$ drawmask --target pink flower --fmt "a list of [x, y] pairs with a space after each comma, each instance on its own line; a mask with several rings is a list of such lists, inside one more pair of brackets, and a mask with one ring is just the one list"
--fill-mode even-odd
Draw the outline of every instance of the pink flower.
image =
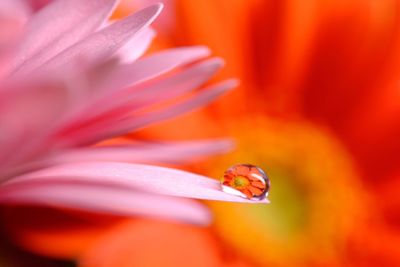
[[[253, 202], [222, 192], [218, 181], [183, 171], [147, 165], [143, 163], [176, 163], [198, 156], [205, 156], [226, 151], [232, 144], [226, 140], [209, 140], [174, 143], [127, 141], [123, 144], [113, 145], [95, 145], [100, 142], [179, 115], [205, 105], [234, 86], [236, 82], [231, 80], [197, 91], [224, 63], [219, 58], [208, 58], [209, 50], [204, 47], [187, 47], [168, 50], [146, 57], [141, 57], [154, 35], [149, 25], [161, 11], [162, 4], [153, 5], [112, 24], [105, 23], [117, 3], [112, 0], [60, 0], [52, 2], [36, 13], [21, 28], [17, 18], [22, 12], [8, 12], [16, 23], [13, 37], [1, 48], [15, 51], [11, 56], [0, 58], [3, 71], [0, 92], [0, 204], [21, 204], [50, 205], [127, 215], [145, 215], [171, 218], [200, 224], [207, 223], [210, 217], [207, 209], [191, 198], [241, 202]], [[163, 103], [162, 109], [155, 107]]]

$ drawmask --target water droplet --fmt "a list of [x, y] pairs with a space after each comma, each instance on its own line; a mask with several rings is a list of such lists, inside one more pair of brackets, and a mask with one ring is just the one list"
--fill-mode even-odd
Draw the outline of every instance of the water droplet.
[[254, 165], [248, 164], [237, 164], [232, 166], [225, 171], [223, 179], [221, 181], [223, 191], [232, 194], [240, 196], [245, 198], [258, 200], [262, 200], [267, 197], [270, 186], [270, 181], [268, 177], [262, 169]]

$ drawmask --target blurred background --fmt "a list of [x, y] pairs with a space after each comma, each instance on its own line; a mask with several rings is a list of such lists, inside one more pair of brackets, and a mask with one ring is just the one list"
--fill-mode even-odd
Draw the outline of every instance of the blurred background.
[[[228, 154], [204, 160], [195, 165], [181, 167], [219, 179], [228, 167], [237, 163], [250, 163], [262, 167], [271, 178], [270, 205], [254, 205], [207, 202], [214, 214], [214, 223], [207, 228], [141, 218], [122, 218], [37, 207], [1, 208], [3, 239], [0, 251], [0, 266], [73, 266], [90, 267], [169, 266], [311, 266], [400, 266], [400, 0], [168, 0], [164, 11], [154, 26], [158, 33], [150, 52], [170, 47], [205, 44], [226, 61], [226, 66], [214, 80], [235, 77], [242, 82], [237, 89], [207, 108], [134, 134], [131, 138], [188, 139], [231, 136], [236, 142], [236, 149]], [[123, 0], [113, 17], [122, 17], [157, 0]]]

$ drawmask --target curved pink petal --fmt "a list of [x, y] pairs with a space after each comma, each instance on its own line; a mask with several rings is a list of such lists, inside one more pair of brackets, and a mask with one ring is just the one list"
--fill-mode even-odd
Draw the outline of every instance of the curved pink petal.
[[[91, 95], [90, 104], [87, 100], [84, 107], [78, 112], [67, 120], [62, 122], [65, 127], [61, 131], [63, 135], [71, 129], [74, 131], [81, 126], [92, 129], [95, 128], [90, 124], [104, 124], [104, 120], [108, 121], [109, 118], [99, 118], [99, 116], [111, 110], [115, 107], [119, 107], [129, 99], [135, 98], [142, 93], [146, 94], [151, 88], [159, 86], [156, 81], [150, 88], [139, 87], [125, 88], [133, 83], [140, 83], [157, 77], [175, 68], [203, 58], [209, 54], [209, 50], [205, 47], [184, 47], [186, 48], [172, 49], [138, 60], [134, 63], [117, 67], [114, 72], [106, 77], [99, 77], [99, 81], [90, 84], [88, 89], [84, 89], [80, 91], [93, 91], [92, 88], [96, 88], [95, 93]], [[218, 59], [215, 59], [214, 66], [200, 66], [200, 71], [208, 75], [207, 72], [219, 68], [220, 63]], [[123, 109], [128, 111], [121, 114], [116, 118], [114, 115], [110, 118], [113, 122], [124, 116], [134, 108], [134, 106], [130, 106]], [[169, 79], [177, 79], [173, 77], [183, 72], [179, 72], [170, 77], [165, 77], [161, 76], [159, 83], [168, 82]], [[195, 75], [195, 80], [200, 78], [205, 75]], [[163, 88], [166, 89], [174, 89], [172, 88]], [[179, 78], [177, 81], [179, 86]], [[187, 90], [193, 89], [189, 87]], [[123, 88], [118, 90], [117, 88]]]
[[[133, 111], [158, 102], [169, 100], [182, 95], [196, 89], [210, 79], [223, 65], [223, 61], [218, 58], [213, 58], [194, 65], [183, 70], [147, 83], [140, 84], [117, 93], [112, 97], [113, 101], [109, 101], [109, 97], [105, 98], [101, 101], [93, 104], [92, 108], [85, 112], [87, 114], [92, 118], [105, 112], [109, 112], [115, 110], [119, 110], [120, 116], [122, 118]], [[114, 112], [114, 116], [116, 116], [117, 112]]]
[[76, 131], [61, 134], [63, 135], [58, 138], [68, 139], [69, 145], [88, 144], [92, 144], [100, 141], [109, 138], [127, 133], [161, 121], [176, 117], [201, 107], [212, 101], [224, 93], [237, 86], [237, 80], [229, 80], [210, 87], [195, 94], [188, 99], [173, 105], [168, 108], [139, 115], [139, 116], [132, 115], [126, 119], [121, 120], [119, 115], [114, 118], [113, 117], [102, 120], [97, 120], [96, 123], [89, 125]]
[[[132, 104], [138, 108], [145, 107], [152, 104], [157, 104], [163, 101], [167, 101], [185, 94], [201, 86], [205, 83], [223, 66], [224, 62], [221, 58], [213, 58], [197, 64], [184, 70], [161, 81], [156, 81], [149, 85], [144, 84], [142, 92], [135, 94], [132, 93]], [[138, 84], [137, 87], [141, 87]]]
[[157, 4], [138, 11], [132, 15], [120, 20], [89, 36], [83, 40], [65, 50], [50, 60], [43, 64], [43, 71], [49, 70], [69, 63], [77, 64], [80, 60], [80, 65], [85, 64], [93, 64], [103, 62], [105, 61], [132, 38], [152, 23], [159, 14], [163, 6], [162, 4]]
[[195, 160], [202, 157], [229, 152], [233, 149], [234, 144], [231, 140], [223, 139], [215, 139], [211, 140], [206, 140], [178, 142], [167, 143], [163, 142], [130, 143], [125, 145], [81, 148], [79, 150], [75, 149], [71, 149], [52, 154], [46, 157], [31, 161], [14, 168], [14, 173], [24, 173], [28, 171], [35, 170], [55, 165], [78, 162], [97, 161], [129, 162], [142, 163], [183, 164]]
[[103, 87], [120, 88], [128, 87], [138, 83], [158, 77], [176, 68], [193, 62], [204, 58], [210, 55], [210, 51], [207, 47], [201, 46], [194, 46], [192, 47], [183, 47], [170, 49], [139, 59], [132, 63], [119, 66], [102, 85]]
[[78, 42], [98, 28], [111, 13], [116, 4], [117, 0], [57, 0], [47, 5], [33, 16], [27, 24], [26, 32], [17, 53], [14, 63], [15, 70], [20, 71], [28, 71], [32, 70], [70, 46]]
[[185, 101], [175, 104], [168, 108], [144, 114], [138, 117], [133, 116], [118, 123], [115, 123], [103, 132], [105, 133], [101, 137], [101, 139], [120, 135], [130, 131], [137, 130], [146, 126], [179, 116], [188, 112], [204, 106], [238, 85], [236, 80], [229, 80], [210, 87], [201, 91]]
[[[164, 0], [162, 1], [165, 6], [165, 10], [162, 15], [155, 23], [156, 29], [160, 29], [164, 34], [168, 34], [171, 30], [175, 29], [176, 19], [177, 18], [176, 11], [176, 0]], [[128, 0], [121, 0], [121, 6], [123, 6], [124, 10], [134, 10], [138, 8], [143, 7], [159, 2], [158, 0], [134, 0], [136, 1]]]
[[156, 194], [152, 194], [120, 188], [97, 186], [90, 184], [79, 184], [47, 183], [45, 184], [28, 184], [5, 191], [1, 191], [0, 198], [0, 203], [7, 204], [19, 204], [42, 205], [71, 208], [115, 215], [132, 216], [149, 216], [158, 218], [174, 220], [203, 225], [209, 224], [211, 220], [211, 215], [207, 208], [201, 204], [193, 200], [165, 196]]
[[131, 145], [112, 146], [100, 147], [82, 148], [78, 150], [73, 150], [62, 152], [61, 154], [52, 156], [42, 162], [47, 165], [51, 165], [76, 162], [93, 161], [106, 161], [125, 162], [150, 163], [183, 164], [181, 163], [191, 161], [199, 157], [203, 157], [228, 152], [233, 148], [233, 142], [229, 140], [202, 140], [200, 141], [193, 141], [170, 143], [159, 143], [155, 142], [151, 143], [142, 143]]
[[117, 53], [117, 55], [119, 58], [120, 63], [126, 64], [130, 63], [134, 61], [143, 55], [150, 45], [156, 34], [156, 32], [151, 28], [145, 28], [144, 30], [135, 37], [128, 41]]
[[268, 203], [268, 200], [256, 201], [250, 200], [222, 192], [220, 183], [216, 180], [203, 176], [179, 170], [140, 164], [109, 162], [86, 162], [82, 163], [65, 164], [48, 168], [17, 177], [7, 181], [0, 185], [1, 192], [5, 192], [15, 190], [33, 183], [40, 185], [63, 183], [74, 184], [89, 184], [97, 186], [117, 187], [163, 195], [212, 200], [216, 200], [232, 202], [255, 203]]

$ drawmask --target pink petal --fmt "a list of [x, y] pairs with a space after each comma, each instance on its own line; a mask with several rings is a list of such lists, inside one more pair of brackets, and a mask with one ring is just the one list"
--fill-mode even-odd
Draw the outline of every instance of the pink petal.
[[216, 140], [189, 141], [172, 143], [158, 142], [153, 142], [129, 144], [115, 146], [93, 147], [80, 148], [79, 150], [73, 149], [50, 154], [48, 157], [38, 159], [34, 161], [30, 161], [25, 164], [21, 164], [16, 168], [13, 169], [14, 173], [25, 173], [32, 170], [36, 170], [55, 165], [78, 162], [91, 161], [103, 161], [124, 162], [170, 164], [180, 164], [189, 162], [199, 158], [231, 151], [234, 145], [232, 141], [224, 139]]
[[[149, 125], [173, 118], [206, 105], [233, 88], [237, 86], [237, 80], [229, 80], [219, 84], [214, 85], [207, 89], [201, 91], [185, 101], [175, 104], [168, 108], [148, 113], [137, 117], [133, 116], [124, 120], [108, 125], [108, 128], [103, 128], [103, 132], [98, 128], [97, 133], [102, 134], [98, 137], [92, 136], [96, 140], [100, 140], [111, 137], [116, 136], [145, 127]], [[86, 135], [89, 139], [90, 132]], [[105, 127], [105, 125], [101, 126]]]
[[50, 60], [46, 62], [43, 71], [49, 70], [70, 63], [78, 64], [78, 62], [88, 64], [94, 64], [105, 61], [132, 38], [152, 23], [161, 11], [162, 7], [162, 4], [158, 4], [149, 7], [137, 12], [132, 15], [120, 20], [89, 36], [82, 41], [65, 50]]
[[0, 138], [0, 161], [3, 165], [7, 161], [22, 157], [25, 151], [30, 150], [30, 144], [40, 138], [41, 133], [51, 128], [63, 114], [69, 105], [69, 91], [65, 86], [55, 85], [36, 84], [28, 88], [11, 88], [0, 92], [0, 123], [1, 127]]
[[1, 0], [0, 3], [0, 79], [8, 75], [15, 51], [15, 47], [21, 37], [23, 31], [23, 27], [26, 21], [30, 14], [30, 9], [23, 0]]
[[13, 173], [14, 165], [23, 164], [30, 161], [35, 160], [44, 153], [54, 150], [55, 147], [62, 147], [58, 139], [53, 141], [52, 134], [58, 130], [68, 118], [77, 113], [82, 105], [87, 104], [90, 100], [90, 91], [84, 80], [84, 75], [74, 75], [64, 69], [63, 76], [58, 79], [53, 75], [44, 82], [26, 78], [18, 84], [13, 82], [0, 86], [4, 90], [0, 90], [0, 123], [1, 127], [0, 136], [0, 178], [4, 172]]
[[121, 135], [167, 119], [173, 118], [205, 105], [237, 85], [237, 80], [229, 80], [222, 83], [212, 86], [209, 88], [201, 91], [190, 98], [168, 108], [136, 116], [133, 115], [126, 119], [120, 121], [120, 115], [116, 116], [113, 121], [113, 117], [102, 120], [98, 120], [93, 124], [86, 124], [85, 127], [71, 132], [61, 133], [60, 134], [59, 138], [65, 139], [69, 146], [83, 144], [92, 144], [108, 138]]
[[137, 36], [128, 41], [117, 53], [117, 55], [120, 59], [120, 62], [126, 64], [130, 63], [134, 61], [143, 55], [150, 45], [156, 34], [154, 30], [150, 28], [146, 28]]
[[[219, 69], [223, 66], [224, 62], [221, 58], [213, 58], [197, 64], [184, 70], [161, 81], [156, 81], [151, 85], [143, 84], [143, 90], [135, 95], [133, 93], [134, 98], [131, 104], [138, 108], [147, 106], [150, 104], [157, 104], [160, 102], [169, 100], [183, 95], [199, 87], [212, 78]], [[140, 88], [133, 88], [133, 91], [140, 91]]]
[[116, 4], [116, 0], [58, 0], [51, 3], [34, 15], [27, 25], [26, 33], [21, 42], [14, 64], [14, 68], [19, 71], [28, 71], [32, 70], [70, 46], [81, 40], [92, 32], [102, 24], [105, 19], [109, 16]]
[[[160, 17], [155, 23], [156, 29], [160, 29], [163, 34], [168, 34], [175, 29], [176, 19], [177, 18], [176, 11], [176, 0], [164, 0], [162, 1], [165, 6], [165, 10]], [[138, 8], [143, 7], [159, 2], [158, 0], [134, 0], [136, 1], [128, 0], [121, 0], [121, 6], [126, 10], [134, 10]]]
[[[91, 123], [99, 124], [103, 123], [104, 118], [98, 118], [98, 116], [127, 101], [127, 93], [130, 99], [136, 97], [146, 90], [140, 87], [140, 91], [133, 89], [135, 95], [131, 97], [132, 93], [125, 87], [134, 83], [139, 83], [157, 77], [162, 74], [182, 65], [187, 64], [196, 60], [203, 58], [209, 54], [209, 50], [204, 47], [189, 47], [187, 48], [172, 49], [139, 60], [131, 64], [119, 66], [113, 74], [104, 81], [104, 77], [98, 77], [101, 81], [90, 84], [89, 90], [84, 89], [79, 91], [91, 91], [90, 89], [95, 88], [96, 94], [91, 95], [90, 102], [85, 98], [84, 106], [66, 121], [61, 122], [62, 125], [66, 126], [61, 132], [62, 137], [65, 135], [65, 131], [70, 132], [70, 128], [74, 131], [81, 126], [88, 129], [96, 128]], [[220, 63], [216, 63], [216, 66], [210, 69], [218, 68]], [[115, 117], [112, 118], [111, 124], [115, 121]], [[117, 88], [121, 88], [126, 90], [114, 90]], [[128, 112], [133, 108], [129, 106]], [[173, 88], [164, 88], [168, 90]], [[112, 97], [113, 101], [109, 101]], [[163, 77], [164, 81], [167, 78]]]
[[105, 83], [107, 84], [102, 87], [123, 88], [148, 80], [158, 77], [176, 68], [193, 62], [209, 56], [210, 52], [208, 48], [201, 46], [194, 46], [192, 47], [183, 47], [166, 50], [138, 60], [130, 64], [122, 65], [111, 75]]
[[2, 192], [0, 196], [0, 203], [11, 204], [25, 204], [44, 205], [71, 208], [85, 210], [92, 212], [109, 213], [114, 215], [133, 216], [148, 216], [165, 219], [169, 219], [204, 225], [209, 224], [211, 219], [211, 215], [207, 208], [195, 201], [187, 199], [177, 198], [160, 195], [128, 190], [121, 188], [98, 186], [82, 184], [45, 183], [47, 184], [28, 184]]
[[234, 202], [253, 203], [268, 203], [268, 200], [254, 201], [243, 198], [222, 192], [220, 183], [217, 180], [183, 171], [168, 168], [137, 164], [109, 162], [84, 162], [86, 163], [63, 164], [27, 174], [22, 176], [16, 177], [3, 183], [0, 187], [1, 192], [5, 192], [23, 187], [33, 183], [40, 185], [59, 183], [78, 184], [89, 184], [97, 186], [117, 187], [134, 190], [169, 196], [177, 196], [181, 197]]
[[[27, 4], [22, 0], [1, 0], [0, 3], [0, 21], [4, 22], [6, 20], [10, 20], [19, 24], [21, 24], [25, 23], [30, 13], [30, 10]], [[3, 29], [6, 25], [2, 24], [1, 26], [0, 32], [1, 32], [8, 29]]]
[[34, 11], [36, 11], [42, 8], [50, 2], [55, 0], [25, 0], [23, 1], [28, 2], [31, 7]]
[[94, 161], [105, 161], [147, 163], [181, 164], [192, 160], [198, 157], [203, 157], [213, 155], [220, 153], [225, 153], [231, 150], [233, 146], [232, 142], [228, 140], [205, 140], [201, 141], [192, 141], [172, 143], [142, 143], [131, 145], [101, 147], [81, 148], [77, 150], [66, 151], [58, 155], [51, 156], [48, 160], [43, 160], [47, 165], [51, 165], [75, 162]]
[[151, 82], [137, 85], [133, 87], [115, 94], [111, 102], [109, 96], [98, 103], [94, 103], [93, 108], [85, 112], [86, 114], [90, 114], [89, 118], [93, 118], [101, 114], [101, 113], [113, 111], [113, 109], [117, 109], [121, 111], [121, 116], [124, 117], [129, 113], [140, 108], [163, 101], [169, 100], [182, 95], [196, 89], [210, 79], [223, 65], [223, 61], [217, 57], [209, 60], [196, 64], [183, 70], [161, 78]]

